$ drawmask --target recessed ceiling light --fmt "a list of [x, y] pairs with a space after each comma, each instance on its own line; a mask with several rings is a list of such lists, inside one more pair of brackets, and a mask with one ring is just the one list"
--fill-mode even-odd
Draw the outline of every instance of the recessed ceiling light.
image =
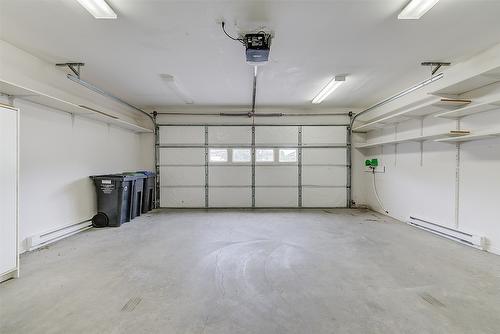
[[319, 104], [343, 83], [345, 82], [345, 76], [335, 76], [316, 96], [312, 101], [313, 104]]
[[439, 0], [411, 0], [401, 12], [398, 16], [398, 19], [419, 19], [433, 7], [436, 5]]
[[116, 19], [117, 17], [116, 13], [113, 10], [106, 2], [105, 0], [77, 0], [81, 5], [97, 19]]

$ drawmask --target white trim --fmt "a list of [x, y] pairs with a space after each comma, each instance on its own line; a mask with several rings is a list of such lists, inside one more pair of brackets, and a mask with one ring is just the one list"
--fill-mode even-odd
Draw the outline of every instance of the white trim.
[[0, 108], [5, 109], [16, 113], [16, 166], [16, 194], [15, 221], [15, 244], [16, 254], [15, 267], [12, 268], [5, 272], [0, 274], [0, 283], [11, 278], [15, 278], [19, 277], [19, 268], [20, 264], [19, 251], [19, 185], [20, 169], [19, 165], [20, 159], [20, 117], [20, 110], [13, 105], [13, 99], [9, 98], [10, 105], [0, 103]]
[[1, 283], [13, 278], [18, 278], [19, 276], [19, 268], [17, 268], [11, 271], [5, 272], [7, 273], [0, 274], [0, 283]]
[[499, 255], [500, 255], [500, 248], [490, 247], [489, 247], [487, 251], [494, 254]]
[[16, 247], [17, 253], [15, 274], [11, 277], [16, 278], [20, 277], [20, 253], [19, 248], [20, 244], [19, 240], [20, 236], [19, 229], [20, 205], [19, 206], [20, 200], [20, 142], [20, 109], [13, 107], [16, 111], [17, 115], [17, 144], [16, 142], [17, 150], [17, 168], [16, 179], [17, 177], [16, 184], [16, 216]]

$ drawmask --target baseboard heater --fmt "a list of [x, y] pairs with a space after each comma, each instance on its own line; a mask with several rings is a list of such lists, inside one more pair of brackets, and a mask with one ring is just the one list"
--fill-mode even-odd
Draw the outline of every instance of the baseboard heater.
[[483, 250], [487, 250], [487, 239], [484, 237], [471, 234], [448, 227], [419, 218], [411, 216], [410, 217], [408, 224], [415, 227], [432, 233], [445, 238], [479, 249]]
[[28, 251], [31, 251], [42, 247], [80, 232], [92, 227], [91, 219], [89, 220], [58, 228], [39, 234], [33, 235], [27, 238], [26, 239], [26, 247]]

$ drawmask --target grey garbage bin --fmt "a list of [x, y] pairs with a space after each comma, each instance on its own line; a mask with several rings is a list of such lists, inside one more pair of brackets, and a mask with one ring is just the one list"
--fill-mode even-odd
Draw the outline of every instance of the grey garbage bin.
[[135, 178], [132, 176], [116, 174], [112, 174], [108, 175], [103, 175], [89, 176], [94, 182], [96, 188], [97, 198], [97, 213], [92, 219], [93, 226], [98, 227], [104, 227], [106, 226], [117, 227], [126, 222], [130, 221], [130, 202], [133, 184]]
[[146, 213], [154, 209], [155, 205], [155, 187], [156, 173], [151, 171], [139, 171], [136, 173], [141, 173], [145, 175], [147, 179], [144, 179], [143, 196], [142, 209], [142, 213]]
[[147, 177], [143, 173], [131, 172], [123, 172], [122, 175], [133, 178], [132, 185], [132, 189], [130, 197], [130, 221], [136, 217], [140, 216], [142, 212], [142, 208], [144, 189], [144, 181]]

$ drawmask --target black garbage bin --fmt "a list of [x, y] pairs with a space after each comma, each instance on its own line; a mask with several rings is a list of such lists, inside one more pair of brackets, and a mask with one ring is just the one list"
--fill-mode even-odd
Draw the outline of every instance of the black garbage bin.
[[142, 212], [142, 208], [144, 188], [144, 181], [146, 177], [143, 173], [131, 172], [125, 172], [121, 174], [133, 178], [132, 185], [132, 189], [130, 197], [130, 221], [136, 217], [140, 216]]
[[150, 211], [154, 208], [155, 198], [155, 183], [156, 173], [151, 171], [139, 171], [137, 172], [146, 175], [146, 179], [144, 179], [144, 187], [142, 207], [142, 213], [146, 213]]
[[89, 176], [94, 182], [97, 194], [97, 213], [92, 219], [93, 226], [98, 227], [104, 227], [106, 226], [117, 227], [126, 222], [130, 221], [130, 201], [134, 179], [134, 176], [115, 174], [105, 175]]

